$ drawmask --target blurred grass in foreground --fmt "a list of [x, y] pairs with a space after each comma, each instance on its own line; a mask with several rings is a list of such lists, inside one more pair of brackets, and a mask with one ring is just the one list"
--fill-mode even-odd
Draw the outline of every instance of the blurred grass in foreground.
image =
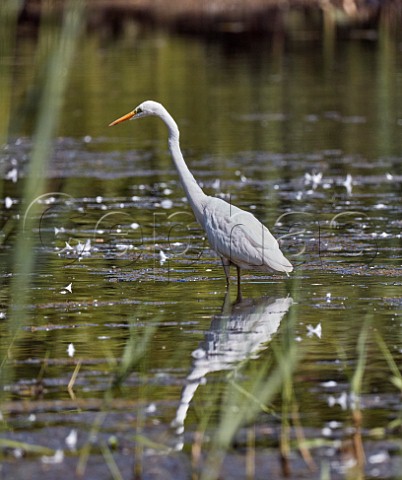
[[[35, 200], [46, 191], [46, 172], [52, 152], [53, 142], [58, 125], [68, 79], [68, 73], [73, 59], [82, 25], [83, 15], [83, 3], [79, 0], [73, 0], [68, 3], [60, 29], [52, 40], [52, 47], [44, 55], [42, 51], [38, 52], [38, 58], [42, 58], [44, 74], [44, 81], [39, 100], [39, 109], [33, 141], [33, 148], [29, 164], [29, 170], [25, 181], [21, 206], [14, 260], [13, 278], [11, 284], [11, 308], [9, 318], [9, 328], [13, 335], [24, 324], [25, 318], [24, 308], [28, 304], [30, 295], [30, 274], [33, 270], [35, 259], [34, 242], [31, 233], [41, 207]], [[42, 43], [39, 39], [38, 49], [44, 48]], [[26, 215], [27, 207], [32, 204], [28, 215]], [[42, 28], [39, 35], [44, 35]]]
[[[281, 328], [281, 342], [275, 349], [273, 346], [273, 362], [263, 363], [250, 382], [247, 392], [238, 384], [232, 373], [229, 375], [227, 387], [221, 405], [219, 422], [212, 436], [210, 444], [207, 449], [205, 461], [200, 472], [200, 480], [214, 480], [220, 478], [222, 464], [226, 455], [232, 446], [235, 436], [242, 427], [247, 426], [252, 428], [259, 415], [264, 412], [268, 413], [268, 406], [278, 395], [282, 395], [284, 405], [286, 402], [286, 393], [293, 391], [293, 374], [300, 360], [300, 352], [297, 344], [294, 340], [295, 336], [295, 327], [298, 316], [297, 302], [298, 298], [298, 279], [294, 277], [291, 289], [292, 297], [296, 301], [283, 321]], [[254, 454], [251, 454], [251, 459], [247, 464], [247, 478], [254, 478], [253, 472], [255, 467], [252, 459]], [[199, 423], [203, 430], [201, 437], [203, 439], [208, 422], [202, 419]], [[253, 435], [249, 439], [248, 451], [255, 451]], [[285, 448], [290, 451], [290, 446], [281, 443], [281, 449]], [[288, 417], [283, 411], [283, 420], [287, 421]], [[282, 425], [283, 432], [286, 426]], [[201, 449], [202, 444], [197, 448]]]
[[[32, 231], [41, 207], [36, 200], [46, 190], [46, 172], [51, 155], [54, 136], [57, 129], [68, 79], [68, 75], [76, 49], [81, 30], [83, 19], [83, 2], [79, 0], [71, 0], [66, 7], [60, 28], [55, 30], [54, 37], [41, 41], [48, 33], [45, 24], [40, 29], [36, 56], [40, 62], [38, 68], [42, 71], [39, 77], [43, 83], [39, 87], [40, 94], [38, 98], [38, 114], [33, 142], [34, 146], [30, 156], [30, 160], [24, 185], [16, 237], [12, 277], [10, 293], [10, 306], [8, 314], [8, 327], [10, 334], [9, 339], [3, 339], [3, 357], [0, 362], [2, 368], [9, 354], [9, 350], [26, 319], [26, 309], [30, 301], [31, 292], [30, 287], [31, 275], [35, 262], [35, 242]], [[7, 2], [9, 17], [3, 16], [3, 21], [12, 16], [12, 20], [16, 22], [19, 10], [10, 6], [15, 2]], [[15, 39], [10, 38], [4, 48], [12, 49]], [[15, 25], [7, 28], [9, 36], [15, 34]], [[8, 118], [12, 119], [13, 113], [10, 105], [10, 112]], [[29, 207], [29, 215], [26, 214]]]

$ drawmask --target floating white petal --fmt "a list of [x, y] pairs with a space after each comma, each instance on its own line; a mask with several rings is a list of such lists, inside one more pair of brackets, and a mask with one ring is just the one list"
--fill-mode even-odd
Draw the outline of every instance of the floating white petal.
[[161, 265], [167, 261], [168, 257], [161, 249], [159, 253], [160, 259], [160, 263]]
[[313, 337], [311, 336], [315, 335], [319, 338], [321, 338], [322, 332], [321, 322], [315, 327], [314, 327], [311, 325], [307, 325], [307, 329], [308, 331], [307, 336], [309, 337]]
[[73, 429], [72, 429], [69, 434], [65, 439], [65, 442], [67, 446], [70, 450], [75, 450], [77, 443], [77, 439], [78, 435], [77, 434], [77, 430]]
[[74, 357], [75, 352], [75, 348], [73, 344], [74, 343], [70, 343], [68, 346], [67, 351], [69, 357]]
[[64, 454], [63, 450], [59, 449], [58, 449], [53, 456], [42, 456], [41, 461], [42, 459], [42, 463], [47, 464], [58, 464], [63, 462], [64, 458]]

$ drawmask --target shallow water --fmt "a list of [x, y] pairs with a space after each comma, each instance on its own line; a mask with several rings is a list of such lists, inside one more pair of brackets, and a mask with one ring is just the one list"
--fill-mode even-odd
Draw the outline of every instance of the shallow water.
[[[311, 473], [293, 439], [301, 432], [290, 413], [292, 448], [287, 464], [280, 463], [279, 446], [286, 416], [283, 390], [254, 420], [239, 428], [223, 463], [222, 478], [244, 478], [253, 463], [256, 478], [280, 478], [285, 468], [291, 477], [351, 478], [401, 478], [400, 388], [381, 345], [385, 345], [398, 370], [402, 357], [401, 331], [402, 285], [401, 201], [402, 161], [399, 139], [402, 127], [400, 46], [385, 38], [377, 42], [353, 41], [336, 45], [332, 57], [325, 57], [318, 45], [295, 46], [278, 53], [268, 44], [257, 52], [252, 44], [231, 52], [216, 44], [160, 34], [103, 43], [99, 38], [89, 37], [76, 57], [57, 138], [46, 175], [48, 194], [36, 200], [41, 208], [34, 224], [35, 263], [31, 281], [28, 319], [15, 339], [9, 335], [10, 284], [15, 266], [16, 225], [32, 213], [20, 200], [33, 144], [34, 111], [28, 108], [14, 138], [1, 150], [3, 178], [1, 319], [2, 383], [0, 415], [2, 430], [1, 477], [13, 478], [66, 476], [70, 469], [82, 468], [83, 451], [92, 430], [92, 448], [85, 470], [85, 478], [110, 478], [114, 460], [122, 478], [132, 478], [134, 470], [145, 478], [186, 478], [201, 465], [225, 412], [225, 400], [232, 385], [247, 391], [266, 368], [267, 381], [282, 345], [290, 340], [301, 356], [293, 375], [293, 392], [300, 422], [317, 469]], [[108, 129], [108, 123], [148, 97], [163, 101], [180, 125], [185, 158], [205, 191], [253, 212], [282, 241], [282, 249], [296, 267], [291, 277], [245, 272], [243, 276], [244, 303], [235, 307], [235, 287], [226, 298], [223, 270], [192, 216], [166, 149], [166, 129], [155, 118]], [[32, 42], [21, 40], [15, 58], [14, 102], [25, 110], [36, 81], [32, 60]], [[366, 360], [358, 399], [353, 394], [352, 382], [359, 365], [359, 339], [367, 327]], [[358, 466], [355, 444], [361, 442], [366, 455], [364, 466]], [[56, 449], [64, 450], [64, 458], [52, 457]], [[361, 425], [356, 422], [355, 411], [362, 413]]]

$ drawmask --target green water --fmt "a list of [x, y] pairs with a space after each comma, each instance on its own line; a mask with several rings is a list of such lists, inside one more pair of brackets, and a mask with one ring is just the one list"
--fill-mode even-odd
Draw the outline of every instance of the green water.
[[[296, 452], [290, 460], [293, 478], [300, 478], [297, 472], [317, 478], [328, 467], [333, 478], [355, 478], [364, 471], [365, 478], [401, 478], [400, 391], [391, 381], [392, 374], [376, 335], [382, 339], [397, 367], [401, 364], [401, 297], [402, 61], [400, 44], [384, 35], [375, 41], [354, 40], [336, 43], [331, 53], [319, 43], [297, 43], [278, 50], [269, 41], [231, 45], [152, 33], [134, 34], [112, 41], [90, 34], [82, 39], [72, 67], [50, 164], [44, 173], [47, 195], [36, 202], [41, 206], [33, 221], [34, 265], [30, 283], [27, 321], [14, 338], [10, 324], [12, 305], [10, 285], [19, 258], [14, 257], [18, 223], [32, 213], [21, 202], [38, 112], [37, 97], [42, 87], [40, 61], [33, 38], [20, 38], [12, 55], [2, 61], [13, 68], [10, 97], [0, 97], [2, 116], [11, 100], [10, 140], [1, 148], [3, 183], [0, 318], [2, 384], [0, 411], [1, 437], [68, 451], [62, 463], [46, 466], [39, 454], [20, 458], [8, 447], [0, 455], [4, 478], [26, 478], [26, 472], [51, 478], [76, 468], [81, 451], [67, 449], [65, 439], [72, 429], [78, 431], [78, 449], [85, 444], [104, 397], [124, 360], [128, 344], [145, 345], [145, 354], [127, 370], [109, 406], [84, 478], [110, 478], [110, 466], [100, 446], [117, 437], [117, 448], [111, 452], [123, 478], [132, 478], [133, 464], [141, 461], [145, 478], [152, 478], [152, 468], [165, 472], [163, 478], [189, 478], [195, 431], [212, 438], [220, 421], [227, 386], [233, 380], [247, 391], [260, 371], [275, 362], [275, 354], [289, 335], [301, 358], [291, 378], [305, 437], [317, 446], [311, 450], [319, 470], [312, 474]], [[219, 260], [210, 250], [192, 216], [167, 151], [165, 126], [155, 118], [108, 128], [110, 122], [148, 98], [162, 102], [178, 122], [185, 159], [208, 195], [220, 195], [254, 214], [282, 239], [282, 249], [296, 267], [290, 277], [243, 272], [243, 290], [246, 306], [229, 308], [225, 293], [225, 279]], [[262, 413], [240, 430], [224, 464], [223, 478], [245, 478], [245, 435], [255, 432], [256, 478], [280, 478], [278, 443], [282, 412], [281, 394], [273, 400], [274, 415]], [[366, 360], [361, 388], [362, 440], [368, 461], [360, 472], [339, 453], [346, 450], [353, 429], [351, 383], [358, 364], [358, 338], [367, 325]], [[155, 455], [155, 446], [137, 440], [136, 436], [176, 449]], [[76, 368], [77, 375], [72, 392], [66, 388]], [[19, 171], [16, 183], [6, 176], [15, 168]], [[71, 343], [75, 350], [71, 357], [66, 350]]]

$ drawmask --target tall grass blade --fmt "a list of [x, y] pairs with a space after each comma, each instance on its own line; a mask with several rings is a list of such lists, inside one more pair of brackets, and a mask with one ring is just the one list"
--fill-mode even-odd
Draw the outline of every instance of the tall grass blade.
[[[13, 276], [11, 286], [11, 296], [9, 320], [9, 330], [12, 340], [17, 332], [26, 322], [26, 307], [29, 303], [31, 294], [30, 290], [31, 276], [35, 263], [35, 241], [32, 234], [40, 207], [34, 200], [46, 190], [46, 173], [52, 151], [52, 142], [57, 130], [63, 101], [68, 79], [68, 74], [75, 52], [81, 29], [83, 17], [83, 3], [79, 0], [73, 0], [66, 4], [63, 22], [58, 40], [46, 58], [46, 73], [40, 101], [38, 117], [34, 137], [34, 146], [29, 167], [29, 171], [25, 181], [20, 216], [21, 220], [18, 228], [16, 241]], [[26, 218], [24, 209], [33, 202], [32, 207]]]

